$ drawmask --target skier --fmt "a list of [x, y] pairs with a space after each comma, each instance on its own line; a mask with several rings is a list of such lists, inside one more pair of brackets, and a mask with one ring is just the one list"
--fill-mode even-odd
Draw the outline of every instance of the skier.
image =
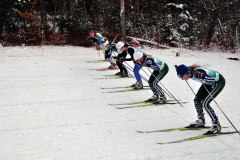
[[113, 57], [116, 59], [116, 63], [118, 67], [120, 70], [121, 71], [115, 74], [118, 75], [122, 77], [129, 77], [128, 71], [127, 70], [123, 63], [126, 57], [127, 56], [125, 43], [121, 41], [120, 40], [117, 44], [113, 43], [110, 46], [111, 50], [115, 52], [114, 53], [118, 54]]
[[[128, 55], [129, 53], [130, 57], [131, 58], [125, 58], [124, 62], [125, 61], [133, 61], [134, 65], [133, 71], [136, 81], [137, 82], [130, 86], [133, 87], [135, 88], [133, 89], [143, 89], [143, 85], [142, 80], [140, 73], [139, 73], [142, 67], [141, 65], [137, 64], [136, 63], [133, 56], [135, 52], [136, 53], [141, 52], [140, 50], [136, 48], [137, 47], [135, 44], [136, 47], [135, 47], [134, 48], [133, 46], [133, 44], [129, 42], [125, 43], [127, 44], [127, 48], [126, 51]], [[134, 44], [136, 43], [134, 41]]]
[[219, 133], [221, 130], [221, 126], [219, 122], [218, 118], [215, 113], [211, 106], [209, 105], [212, 100], [221, 92], [225, 85], [225, 80], [223, 76], [219, 73], [213, 70], [208, 69], [197, 65], [187, 66], [183, 64], [182, 65], [176, 66], [176, 71], [179, 78], [186, 81], [190, 78], [201, 83], [203, 83], [202, 84], [195, 97], [194, 100], [195, 107], [198, 115], [198, 119], [194, 122], [189, 125], [188, 128], [200, 128], [205, 126], [205, 119], [203, 111], [203, 107], [210, 117], [212, 121], [212, 126], [208, 132], [205, 134], [212, 134]]
[[153, 57], [146, 54], [142, 52], [136, 52], [133, 54], [136, 65], [138, 65], [145, 66], [150, 68], [154, 70], [153, 71], [148, 81], [150, 89], [152, 90], [153, 94], [153, 96], [144, 102], [149, 102], [155, 104], [162, 104], [166, 102], [166, 98], [162, 89], [158, 84], [159, 81], [163, 79], [168, 72], [169, 69], [167, 64], [164, 62], [158, 59], [154, 59]]
[[94, 31], [90, 31], [89, 33], [90, 37], [94, 38], [93, 39], [93, 43], [96, 47], [99, 50], [103, 50], [105, 56], [105, 60], [110, 63], [110, 66], [107, 68], [113, 69], [117, 68], [117, 67], [116, 63], [112, 57], [112, 52], [109, 46], [109, 42], [107, 38], [103, 36], [99, 33], [96, 32], [96, 34]]
[[126, 44], [129, 46], [133, 46], [131, 47], [138, 48], [140, 45], [140, 43], [136, 40], [135, 39], [130, 37], [126, 37]]
[[[115, 74], [122, 76], [120, 77], [128, 77], [129, 75], [127, 70], [124, 64], [122, 64], [126, 61], [133, 61], [134, 64], [135, 64], [135, 62], [133, 56], [134, 53], [139, 51], [136, 47], [140, 46], [139, 45], [139, 42], [131, 38], [127, 38], [126, 42], [122, 48], [118, 50], [120, 54], [118, 54], [117, 58], [117, 62], [116, 62], [120, 70], [121, 71]], [[130, 86], [135, 88], [133, 89], [143, 89], [143, 86], [140, 73], [139, 72], [142, 67], [141, 66], [141, 65], [134, 65], [134, 68], [133, 69], [134, 75], [137, 81], [135, 84], [134, 84]], [[128, 53], [130, 56], [130, 58], [127, 58]], [[135, 47], [133, 47], [134, 45]], [[115, 50], [117, 50], [116, 48]]]

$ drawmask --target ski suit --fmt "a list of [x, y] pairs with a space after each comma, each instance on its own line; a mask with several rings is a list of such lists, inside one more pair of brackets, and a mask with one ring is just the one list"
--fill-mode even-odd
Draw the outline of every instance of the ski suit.
[[134, 53], [137, 52], [141, 52], [140, 50], [131, 46], [128, 46], [127, 48], [127, 52], [130, 56], [132, 58], [126, 58], [125, 61], [133, 61], [135, 65], [134, 66], [133, 70], [135, 78], [137, 82], [140, 81], [142, 81], [140, 73], [139, 73], [142, 67], [141, 65], [135, 63], [133, 56]]
[[146, 56], [145, 58], [144, 56], [144, 63], [141, 65], [144, 66], [151, 68], [153, 71], [150, 77], [148, 82], [151, 90], [152, 90], [153, 94], [159, 95], [160, 97], [164, 97], [164, 92], [160, 86], [158, 84], [159, 81], [163, 79], [166, 74], [167, 74], [169, 70], [168, 65], [164, 62], [158, 59], [155, 59], [150, 56]]
[[223, 76], [219, 73], [213, 70], [208, 69], [203, 67], [198, 66], [196, 67], [190, 67], [190, 72], [192, 75], [191, 79], [199, 82], [202, 83], [202, 84], [195, 97], [194, 100], [195, 107], [198, 115], [198, 118], [201, 119], [205, 120], [204, 116], [203, 109], [204, 108], [206, 112], [207, 112], [211, 119], [213, 124], [219, 124], [218, 118], [215, 113], [211, 106], [209, 105], [212, 100], [221, 92], [225, 85], [225, 80]]
[[95, 33], [94, 36], [94, 37], [97, 41], [100, 49], [104, 51], [105, 60], [109, 62], [111, 65], [109, 66], [115, 66], [116, 64], [116, 63], [111, 56], [112, 55], [112, 51], [109, 46], [109, 42], [107, 38], [103, 36], [99, 33]]

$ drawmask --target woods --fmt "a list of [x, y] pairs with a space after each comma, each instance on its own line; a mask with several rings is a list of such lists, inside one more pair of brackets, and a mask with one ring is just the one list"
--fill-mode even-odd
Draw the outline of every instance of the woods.
[[202, 48], [207, 48], [216, 45], [225, 49], [238, 47], [240, 43], [239, 37], [240, 35], [240, 0], [201, 0], [197, 1], [179, 0], [154, 0], [150, 1], [140, 0], [105, 0], [103, 1], [97, 0], [8, 0], [0, 0], [0, 42], [4, 45], [18, 45], [23, 43], [27, 45], [41, 45], [42, 31], [44, 34], [44, 44], [50, 44], [61, 45], [65, 44], [87, 46], [90, 44], [87, 40], [88, 32], [93, 29], [105, 34], [111, 41], [112, 34], [116, 35], [117, 33], [124, 38], [125, 34], [131, 36], [141, 38], [176, 47], [196, 46]]

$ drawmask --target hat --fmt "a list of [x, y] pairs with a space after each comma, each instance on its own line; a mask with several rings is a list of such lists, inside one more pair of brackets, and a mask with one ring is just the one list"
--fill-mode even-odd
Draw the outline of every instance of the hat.
[[89, 35], [93, 37], [94, 35], [94, 31], [91, 30], [89, 33]]
[[110, 49], [114, 50], [112, 51], [117, 51], [116, 44], [115, 43], [111, 43], [110, 45]]
[[116, 48], [119, 50], [124, 47], [124, 45], [125, 43], [121, 41], [120, 41], [116, 44]]
[[183, 76], [188, 74], [190, 70], [191, 69], [187, 66], [183, 64], [182, 64], [178, 66], [177, 65], [176, 69], [178, 77], [183, 78]]
[[143, 57], [143, 53], [141, 52], [134, 52], [133, 56], [135, 61], [136, 61]]

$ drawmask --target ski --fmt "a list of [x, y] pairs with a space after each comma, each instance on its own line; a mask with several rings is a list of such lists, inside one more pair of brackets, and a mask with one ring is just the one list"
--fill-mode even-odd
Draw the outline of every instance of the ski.
[[104, 71], [113, 70], [118, 70], [118, 68], [99, 68], [94, 70], [100, 71]]
[[[121, 87], [101, 87], [101, 89], [128, 89], [126, 88], [130, 89], [134, 87], [129, 86], [123, 86]], [[144, 86], [142, 87], [149, 88], [149, 86], [148, 86]]]
[[212, 128], [209, 126], [203, 126], [205, 127], [197, 128], [191, 128], [185, 127], [171, 128], [167, 129], [157, 130], [143, 131], [137, 130], [138, 133], [151, 133], [162, 132], [166, 132], [179, 131], [183, 131], [196, 130], [200, 130]]
[[[134, 102], [122, 103], [111, 104], [110, 102], [108, 105], [113, 106], [124, 105], [128, 105], [141, 104], [151, 104], [151, 103], [143, 101], [138, 101]], [[170, 99], [165, 102], [168, 102], [177, 101], [175, 99]], [[182, 101], [180, 99], [178, 101]]]
[[[152, 106], [153, 107], [161, 105], [161, 106], [164, 105], [168, 105], [172, 104], [170, 105], [178, 104], [178, 102], [165, 102], [167, 103], [160, 104], [156, 104], [148, 103], [137, 105], [128, 106], [120, 107], [116, 107], [116, 109], [125, 109], [136, 108], [147, 107], [151, 107]], [[180, 102], [182, 104], [187, 103], [189, 102]]]
[[115, 77], [108, 77], [96, 78], [93, 79], [119, 79], [130, 78], [132, 77], [123, 77], [117, 76]]
[[214, 137], [224, 135], [226, 135], [238, 133], [237, 131], [231, 131], [229, 132], [222, 132], [214, 134], [203, 134], [196, 136], [191, 137], [178, 140], [166, 142], [158, 142], [157, 144], [163, 145], [166, 144], [180, 143], [183, 142], [196, 140], [210, 137]]
[[91, 61], [86, 61], [84, 62], [91, 63], [102, 63], [107, 61], [105, 60], [89, 60]]
[[125, 92], [139, 91], [144, 90], [149, 90], [150, 88], [137, 89], [131, 88], [130, 89], [120, 90], [115, 91], [111, 91], [103, 92], [104, 93], [112, 93]]

